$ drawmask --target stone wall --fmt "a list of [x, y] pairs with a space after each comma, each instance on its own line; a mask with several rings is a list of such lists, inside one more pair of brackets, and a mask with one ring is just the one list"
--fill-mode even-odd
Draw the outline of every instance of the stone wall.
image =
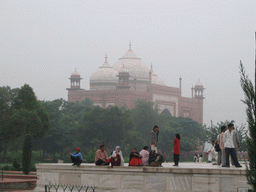
[[245, 174], [245, 169], [229, 168], [218, 168], [212, 169], [200, 168], [182, 168], [177, 167], [173, 168], [163, 167], [116, 167], [112, 168], [108, 166], [96, 166], [88, 164], [83, 164], [79, 167], [73, 166], [70, 164], [36, 164], [38, 178], [37, 185], [34, 191], [41, 192], [45, 191], [44, 185], [51, 183], [52, 184], [61, 184], [84, 185], [97, 185], [96, 192], [157, 192], [161, 191], [166, 192], [185, 192], [190, 191], [215, 192], [219, 191], [236, 192], [242, 189], [248, 188], [248, 186]]

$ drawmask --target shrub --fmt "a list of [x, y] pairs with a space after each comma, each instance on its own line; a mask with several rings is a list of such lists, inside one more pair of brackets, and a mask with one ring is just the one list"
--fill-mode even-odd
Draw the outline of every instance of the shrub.
[[31, 163], [32, 157], [32, 139], [33, 139], [31, 134], [27, 134], [25, 137], [24, 141], [23, 150], [22, 163], [23, 173], [27, 175], [29, 174], [30, 170]]
[[17, 171], [19, 171], [21, 166], [19, 163], [18, 164], [16, 160], [14, 160], [13, 165], [13, 169]]
[[2, 167], [2, 170], [7, 170], [5, 171], [11, 170], [11, 167], [8, 165], [6, 165]]

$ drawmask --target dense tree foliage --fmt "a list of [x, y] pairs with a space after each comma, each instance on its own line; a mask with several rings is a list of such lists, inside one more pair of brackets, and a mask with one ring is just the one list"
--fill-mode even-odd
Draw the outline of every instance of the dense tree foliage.
[[245, 95], [245, 99], [243, 101], [247, 106], [246, 112], [249, 131], [249, 138], [248, 136], [247, 141], [248, 146], [247, 148], [249, 160], [249, 166], [247, 166], [246, 174], [248, 182], [251, 185], [252, 189], [251, 191], [256, 191], [256, 154], [255, 156], [256, 150], [256, 104], [255, 89], [251, 81], [245, 73], [244, 67], [243, 66], [241, 62], [240, 64], [240, 78], [241, 86], [243, 90]]
[[[1, 108], [0, 121], [0, 137], [1, 141], [5, 146], [6, 151], [8, 147], [8, 143], [14, 143], [14, 140], [19, 140], [19, 138], [23, 137], [27, 134], [31, 134], [34, 137], [42, 137], [49, 128], [49, 119], [48, 112], [40, 102], [36, 98], [32, 88], [29, 85], [25, 85], [19, 89], [13, 89], [13, 90], [9, 87], [1, 87], [0, 92], [0, 104]], [[3, 157], [5, 158], [5, 153]]]
[[[92, 100], [88, 99], [78, 102], [68, 102], [62, 99], [58, 99], [53, 101], [42, 101], [38, 102], [33, 95], [29, 86], [26, 85], [20, 89], [14, 91], [8, 87], [2, 87], [0, 90], [0, 105], [3, 106], [1, 113], [9, 112], [11, 114], [0, 117], [4, 119], [0, 127], [0, 132], [9, 138], [2, 142], [5, 146], [1, 145], [0, 151], [8, 150], [17, 151], [22, 148], [19, 143], [23, 141], [22, 135], [30, 134], [34, 137], [33, 146], [33, 150], [40, 151], [40, 160], [51, 160], [55, 161], [59, 158], [69, 162], [69, 157], [67, 151], [72, 150], [76, 147], [80, 147], [83, 155], [87, 162], [93, 162], [95, 153], [100, 144], [105, 144], [109, 155], [117, 145], [121, 146], [124, 156], [128, 157], [131, 151], [135, 146], [139, 152], [145, 145], [149, 146], [150, 136], [150, 132], [155, 124], [160, 127], [158, 147], [161, 152], [167, 154], [172, 160], [173, 141], [176, 133], [181, 134], [181, 142], [180, 146], [181, 152], [188, 152], [198, 150], [199, 145], [201, 145], [208, 139], [217, 135], [218, 129], [206, 129], [197, 122], [185, 117], [175, 117], [168, 114], [159, 114], [153, 103], [148, 101], [142, 100], [137, 101], [134, 108], [129, 110], [124, 107], [109, 106], [108, 108], [102, 108], [98, 106], [94, 106]], [[46, 118], [49, 113], [49, 120], [48, 125], [42, 117]], [[11, 145], [7, 142], [12, 140]], [[9, 130], [11, 126], [13, 130]]]
[[1, 127], [0, 126], [1, 138], [6, 142], [8, 142], [26, 134], [31, 134], [34, 136], [42, 136], [46, 131], [49, 127], [49, 119], [47, 111], [36, 98], [34, 92], [30, 86], [25, 84], [21, 89], [17, 90], [18, 89], [12, 90], [8, 87], [4, 87], [0, 90], [1, 94], [0, 105], [4, 107], [1, 111], [1, 117], [0, 121]]

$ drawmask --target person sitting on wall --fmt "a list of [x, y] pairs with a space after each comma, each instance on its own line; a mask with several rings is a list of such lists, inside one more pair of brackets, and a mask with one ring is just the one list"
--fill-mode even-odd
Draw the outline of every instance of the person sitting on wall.
[[199, 160], [198, 155], [196, 152], [194, 158], [193, 156], [193, 161], [196, 162], [200, 161]]
[[96, 151], [95, 160], [95, 164], [98, 165], [109, 165], [109, 162], [107, 160], [108, 157], [106, 152], [105, 149], [105, 145], [100, 145], [99, 149]]
[[148, 146], [144, 146], [144, 147], [139, 154], [140, 154], [142, 158], [141, 157], [142, 164], [143, 166], [147, 166], [148, 165], [149, 157], [149, 152], [148, 151], [149, 147]]
[[141, 158], [142, 156], [137, 152], [136, 148], [133, 148], [131, 153], [130, 154], [129, 166], [142, 166]]
[[218, 154], [215, 150], [215, 146], [214, 148], [215, 144], [215, 142], [216, 141], [212, 140], [212, 144], [209, 148], [207, 152], [208, 154], [208, 163], [211, 163], [213, 158], [218, 159], [216, 158]]
[[113, 155], [106, 161], [110, 163], [111, 163], [111, 167], [116, 166], [120, 166], [121, 164], [121, 157], [119, 153], [117, 153], [117, 155], [116, 153], [114, 157]]
[[163, 157], [161, 154], [156, 153], [156, 151], [154, 150], [150, 152], [149, 157], [149, 166], [162, 166], [162, 162], [164, 162]]
[[115, 150], [112, 152], [112, 156], [110, 156], [115, 158], [117, 155], [118, 153], [120, 157], [120, 165], [117, 166], [124, 166], [124, 160], [120, 146], [116, 146]]
[[70, 149], [68, 152], [71, 157], [71, 160], [73, 164], [73, 167], [75, 165], [80, 166], [80, 164], [81, 164], [83, 159], [82, 155], [80, 151], [80, 148], [75, 148], [75, 153], [71, 154], [70, 151]]

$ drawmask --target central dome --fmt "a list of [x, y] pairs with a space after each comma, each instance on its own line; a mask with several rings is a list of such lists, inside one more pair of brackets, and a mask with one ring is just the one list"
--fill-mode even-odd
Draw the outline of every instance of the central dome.
[[90, 83], [97, 83], [101, 82], [108, 83], [117, 83], [118, 81], [118, 77], [117, 79], [118, 72], [112, 67], [108, 64], [107, 60], [107, 56], [105, 56], [105, 61], [103, 65], [99, 67], [99, 69], [92, 74], [90, 79]]
[[129, 46], [129, 50], [121, 57], [117, 63], [113, 65], [113, 67], [116, 71], [121, 72], [124, 67], [126, 68], [129, 73], [131, 77], [129, 78], [133, 79], [136, 78], [137, 80], [148, 81], [149, 81], [149, 70], [148, 66], [144, 63], [143, 63], [141, 59], [137, 57], [137, 55], [133, 53], [133, 52], [131, 49], [131, 43]]

